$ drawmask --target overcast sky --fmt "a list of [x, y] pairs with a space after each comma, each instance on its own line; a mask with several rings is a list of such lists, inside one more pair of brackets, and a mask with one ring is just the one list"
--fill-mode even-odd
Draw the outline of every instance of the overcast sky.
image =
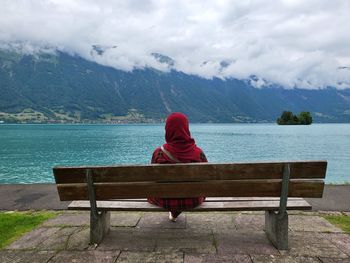
[[[275, 0], [247, 1], [200, 1], [123, 0], [119, 1], [59, 0], [2, 0], [0, 11], [0, 45], [4, 47], [10, 43], [19, 43], [28, 52], [42, 48], [52, 48], [76, 54], [104, 65], [110, 65], [118, 69], [129, 70], [135, 68], [152, 67], [162, 70], [169, 70], [169, 66], [158, 61], [151, 53], [159, 53], [170, 57], [175, 61], [173, 67], [177, 70], [207, 78], [215, 77], [245, 79], [253, 75], [257, 76], [256, 86], [272, 83], [277, 83], [285, 87], [318, 88], [329, 86], [340, 88], [350, 88], [350, 0], [323, 0], [297, 0], [279, 1]], [[106, 51], [101, 55], [92, 51], [92, 45], [98, 45]]]

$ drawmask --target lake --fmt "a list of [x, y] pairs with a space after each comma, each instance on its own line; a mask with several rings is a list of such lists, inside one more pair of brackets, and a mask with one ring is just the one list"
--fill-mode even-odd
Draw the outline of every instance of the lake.
[[[35, 183], [54, 182], [52, 171], [52, 166], [131, 164], [144, 164], [149, 163], [154, 149], [164, 143], [164, 125], [160, 124], [154, 125], [47, 125], [36, 124], [30, 125], [0, 124], [0, 183]], [[328, 160], [328, 165], [326, 181], [330, 183], [341, 183], [350, 182], [350, 124], [313, 124], [309, 126], [279, 126], [275, 124], [192, 124], [190, 128], [198, 146], [202, 148], [210, 162], [238, 162], [304, 160]]]

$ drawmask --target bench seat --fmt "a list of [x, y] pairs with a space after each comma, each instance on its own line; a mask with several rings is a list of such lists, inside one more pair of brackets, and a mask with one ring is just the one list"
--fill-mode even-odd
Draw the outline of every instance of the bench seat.
[[57, 167], [53, 169], [60, 201], [73, 201], [69, 206], [69, 210], [90, 210], [90, 242], [100, 244], [110, 228], [110, 211], [164, 211], [166, 210], [146, 202], [146, 197], [151, 196], [166, 198], [185, 198], [197, 196], [207, 196], [206, 200], [202, 205], [187, 211], [198, 212], [223, 211], [265, 211], [265, 232], [270, 241], [279, 249], [288, 249], [288, 210], [311, 210], [311, 205], [301, 198], [322, 198], [327, 161], [291, 161], [289, 162], [230, 163], [222, 164], [206, 163], [134, 165], [106, 166]]
[[[206, 198], [206, 201], [198, 207], [186, 211], [200, 212], [221, 211], [278, 211], [280, 204], [280, 198], [210, 198]], [[122, 200], [103, 201], [97, 201], [97, 209], [103, 211], [136, 211], [151, 212], [166, 211], [165, 209], [148, 203], [146, 199], [140, 199]], [[305, 200], [301, 198], [289, 198], [287, 202], [287, 210], [311, 210], [311, 205]], [[90, 201], [74, 201], [69, 204], [68, 209], [71, 210], [86, 210], [90, 211]]]

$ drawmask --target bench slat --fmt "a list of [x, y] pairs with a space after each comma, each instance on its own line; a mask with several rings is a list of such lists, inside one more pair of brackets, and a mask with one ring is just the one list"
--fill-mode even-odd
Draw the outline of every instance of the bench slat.
[[[228, 202], [247, 201], [278, 201], [281, 199], [278, 197], [207, 197], [205, 200], [205, 202]], [[147, 198], [139, 198], [137, 199], [113, 199], [110, 201], [119, 201], [140, 202], [147, 202]], [[289, 198], [289, 200], [305, 200], [302, 198]]]
[[[268, 201], [264, 200], [246, 201], [238, 200], [234, 202], [205, 202], [201, 205], [193, 209], [187, 211], [205, 212], [210, 211], [248, 211], [271, 210], [278, 210], [279, 206], [279, 201]], [[97, 206], [99, 210], [118, 211], [166, 211], [166, 210], [157, 206], [144, 202], [118, 201], [98, 201]], [[289, 199], [287, 205], [287, 210], [310, 210], [311, 206], [308, 202], [303, 199], [296, 199], [298, 200]], [[90, 205], [89, 201], [73, 201], [68, 207], [68, 209], [73, 210], [90, 210]]]
[[[96, 195], [96, 200], [104, 200], [122, 198], [120, 199], [131, 198], [144, 198], [150, 196], [181, 198], [195, 196], [222, 197], [279, 197], [281, 190], [281, 180], [246, 180], [236, 181], [223, 180], [221, 181], [190, 182], [176, 182], [168, 183], [146, 182], [120, 183], [98, 183], [94, 184]], [[322, 197], [324, 185], [323, 180], [298, 180], [294, 179], [289, 182], [289, 197]], [[58, 184], [57, 186], [61, 201], [84, 200], [88, 200], [88, 197], [86, 184], [83, 183], [79, 184]]]
[[[81, 183], [85, 182], [85, 172], [87, 168], [92, 169], [93, 178], [94, 182], [129, 182], [152, 181], [187, 181], [220, 180], [234, 180], [257, 179], [281, 179], [283, 166], [286, 162], [262, 162], [260, 163], [233, 163], [225, 164], [203, 163], [179, 164], [166, 164], [111, 166], [95, 166], [73, 167], [57, 167], [53, 168], [55, 179], [57, 184], [70, 183]], [[327, 163], [326, 161], [303, 161], [299, 162], [287, 162], [291, 164], [291, 173], [290, 178], [298, 179], [302, 178], [309, 179], [313, 179], [317, 178], [321, 179], [325, 178]]]

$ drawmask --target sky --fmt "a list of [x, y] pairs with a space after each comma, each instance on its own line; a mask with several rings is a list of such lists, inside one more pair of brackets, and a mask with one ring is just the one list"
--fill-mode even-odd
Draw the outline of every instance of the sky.
[[[163, 71], [176, 70], [206, 78], [226, 78], [249, 79], [254, 86], [261, 87], [277, 84], [286, 88], [303, 88], [316, 89], [331, 86], [339, 89], [350, 88], [350, 0], [280, 0], [241, 1], [171, 0], [122, 0], [118, 1], [112, 0], [95, 1], [85, 0], [1, 0], [0, 19], [0, 48], [17, 48], [24, 53], [61, 51], [77, 55], [101, 64], [128, 71], [141, 68], [152, 67]], [[172, 58], [173, 63], [166, 63], [156, 53]]]

